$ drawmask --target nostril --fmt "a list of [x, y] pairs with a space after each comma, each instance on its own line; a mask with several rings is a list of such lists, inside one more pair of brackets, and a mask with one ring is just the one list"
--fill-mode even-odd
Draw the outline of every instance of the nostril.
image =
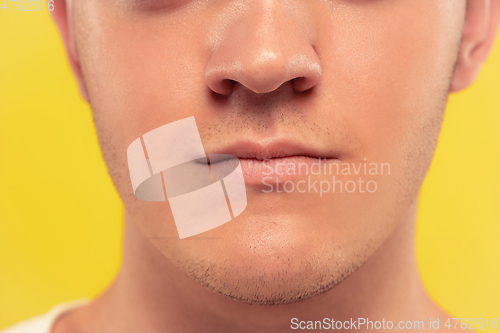
[[228, 95], [232, 93], [233, 87], [235, 83], [235, 81], [230, 79], [223, 79], [221, 83], [223, 92], [224, 91], [223, 95]]
[[292, 85], [295, 91], [301, 92], [304, 91], [304, 83], [305, 77], [299, 77], [292, 79]]
[[210, 85], [210, 89], [214, 92], [219, 95], [225, 96], [229, 96], [232, 92], [235, 81], [230, 79], [222, 79], [215, 82], [213, 83], [215, 84]]
[[311, 89], [317, 84], [317, 80], [313, 78], [307, 77], [298, 77], [293, 79], [292, 78], [292, 83], [293, 87], [296, 92], [305, 92]]

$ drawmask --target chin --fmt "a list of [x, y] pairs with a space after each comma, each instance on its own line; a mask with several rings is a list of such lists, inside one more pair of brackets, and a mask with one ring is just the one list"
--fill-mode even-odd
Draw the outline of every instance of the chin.
[[[191, 270], [190, 274], [201, 284], [224, 297], [251, 304], [273, 305], [293, 303], [310, 298], [330, 290], [352, 274], [361, 264], [360, 262], [349, 261], [331, 257], [308, 258], [304, 256], [300, 259], [292, 255], [283, 255], [278, 257], [260, 261], [253, 259], [244, 262], [244, 258], [220, 258], [220, 262], [205, 265], [200, 263], [195, 270]], [[237, 259], [241, 259], [241, 263], [236, 262]]]
[[191, 242], [196, 248], [188, 248], [184, 253], [188, 258], [178, 262], [183, 270], [205, 287], [225, 297], [247, 303], [267, 305], [292, 303], [318, 295], [334, 287], [354, 272], [364, 261], [369, 253], [355, 253], [353, 249], [343, 245], [340, 240], [331, 235], [318, 233], [314, 228], [296, 227], [302, 225], [301, 221], [292, 220], [286, 216], [275, 216], [271, 219], [261, 215], [256, 217], [246, 215], [246, 218], [213, 232], [212, 241]]

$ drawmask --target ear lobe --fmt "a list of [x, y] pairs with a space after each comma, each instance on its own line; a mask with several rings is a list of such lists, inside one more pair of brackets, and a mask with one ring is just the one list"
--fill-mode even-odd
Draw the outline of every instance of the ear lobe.
[[476, 79], [482, 66], [487, 59], [495, 41], [498, 25], [500, 18], [500, 0], [468, 0], [467, 3], [466, 17], [461, 46], [454, 75], [452, 80], [450, 93], [457, 92], [465, 89], [471, 85]]
[[88, 94], [85, 86], [77, 53], [72, 21], [72, 0], [54, 0], [54, 10], [50, 14], [53, 21], [59, 33], [64, 48], [67, 61], [71, 71], [76, 81], [79, 91], [80, 96], [85, 102], [89, 103]]

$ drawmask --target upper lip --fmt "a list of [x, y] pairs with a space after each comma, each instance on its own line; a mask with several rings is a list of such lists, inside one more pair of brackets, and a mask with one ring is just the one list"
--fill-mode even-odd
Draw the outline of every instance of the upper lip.
[[272, 139], [274, 140], [262, 141], [242, 140], [228, 144], [217, 149], [209, 150], [211, 154], [227, 154], [232, 155], [240, 159], [253, 159], [262, 161], [266, 160], [298, 156], [327, 159], [335, 159], [339, 158], [339, 154], [331, 149], [318, 147], [313, 144], [306, 144], [299, 141], [287, 139]]

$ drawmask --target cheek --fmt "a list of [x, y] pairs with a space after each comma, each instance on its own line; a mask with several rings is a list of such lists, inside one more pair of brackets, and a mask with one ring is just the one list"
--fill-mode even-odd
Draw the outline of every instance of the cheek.
[[[96, 127], [104, 158], [116, 187], [124, 201], [135, 201], [129, 180], [126, 156], [127, 146], [141, 135], [159, 126], [194, 115], [196, 111], [202, 109], [200, 94], [205, 93], [203, 64], [201, 57], [203, 44], [197, 35], [185, 29], [183, 24], [174, 24], [144, 19], [139, 21], [121, 16], [98, 14], [111, 11], [97, 10], [88, 14], [93, 17], [91, 21], [84, 17], [80, 23], [82, 27], [93, 26], [87, 38], [82, 38], [81, 56], [83, 69], [90, 98]], [[197, 31], [196, 24], [191, 27]]]
[[341, 9], [335, 24], [335, 29], [323, 29], [329, 33], [322, 35], [319, 41], [323, 58], [332, 60], [324, 63], [323, 89], [332, 97], [331, 101], [342, 114], [361, 143], [365, 157], [369, 160], [388, 162], [395, 166], [395, 173], [399, 169], [401, 177], [407, 177], [408, 169], [417, 169], [420, 178], [430, 162], [444, 109], [460, 35], [460, 19], [450, 19], [449, 10], [460, 17], [460, 7], [446, 1], [440, 3], [424, 0], [419, 2], [402, 0], [398, 1], [382, 1], [374, 3], [372, 10], [362, 10], [354, 7]]
[[192, 115], [198, 107], [194, 96], [198, 96], [204, 87], [203, 67], [199, 58], [200, 50], [195, 48], [202, 43], [181, 29], [169, 29], [159, 31], [138, 25], [133, 29], [126, 29], [125, 23], [116, 23], [115, 27], [105, 34], [101, 34], [92, 42], [96, 44], [89, 48], [98, 51], [88, 57], [86, 72], [92, 81], [89, 85], [92, 104], [106, 111], [106, 117], [113, 121], [118, 121], [122, 129], [139, 135], [161, 124], [168, 123]]

